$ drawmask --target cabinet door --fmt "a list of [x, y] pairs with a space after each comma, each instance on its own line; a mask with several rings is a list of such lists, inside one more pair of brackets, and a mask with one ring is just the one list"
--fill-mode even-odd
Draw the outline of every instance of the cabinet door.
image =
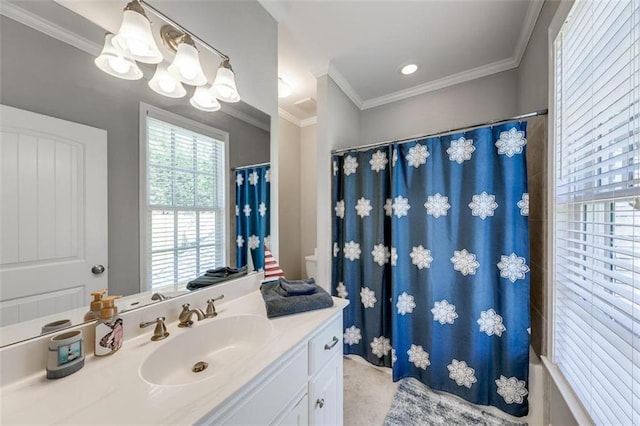
[[298, 401], [296, 405], [277, 422], [276, 421], [276, 425], [281, 426], [305, 426], [309, 424], [308, 398], [308, 394], [305, 393], [303, 397]]
[[331, 426], [343, 424], [343, 373], [342, 356], [336, 355], [313, 377], [310, 383], [309, 403], [310, 425], [324, 425]]

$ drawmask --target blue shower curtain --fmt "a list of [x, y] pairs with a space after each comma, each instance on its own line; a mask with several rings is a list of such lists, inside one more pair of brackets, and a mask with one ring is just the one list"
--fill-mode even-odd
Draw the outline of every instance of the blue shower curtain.
[[[333, 291], [352, 300], [345, 317], [345, 352], [358, 354], [379, 365], [393, 365], [393, 380], [413, 376], [433, 389], [449, 392], [475, 403], [495, 406], [512, 415], [522, 416], [528, 413], [527, 394], [530, 314], [529, 307], [529, 265], [528, 204], [525, 155], [526, 143], [526, 122], [480, 128], [463, 133], [425, 139], [333, 157], [340, 174], [334, 177], [334, 203], [344, 200], [344, 217], [334, 216], [334, 236]], [[380, 185], [379, 173], [372, 169], [376, 152], [385, 152], [389, 161], [390, 188]], [[374, 202], [368, 216], [359, 217], [358, 205], [366, 204], [372, 194], [383, 194], [386, 200]], [[370, 308], [371, 297], [365, 286], [375, 293], [377, 301]], [[381, 214], [391, 220], [374, 221]], [[359, 250], [360, 258], [353, 257]]]
[[270, 243], [270, 165], [254, 167], [237, 170], [235, 175], [236, 191], [236, 267], [242, 267], [248, 263], [247, 254], [250, 251], [255, 269], [260, 271], [264, 269], [264, 250]]

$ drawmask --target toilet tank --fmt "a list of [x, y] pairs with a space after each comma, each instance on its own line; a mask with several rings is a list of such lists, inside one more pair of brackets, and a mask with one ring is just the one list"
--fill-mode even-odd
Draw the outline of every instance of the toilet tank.
[[307, 277], [309, 278], [313, 277], [314, 278], [316, 277], [317, 265], [317, 254], [316, 250], [314, 250], [314, 254], [312, 255], [305, 256], [306, 272]]

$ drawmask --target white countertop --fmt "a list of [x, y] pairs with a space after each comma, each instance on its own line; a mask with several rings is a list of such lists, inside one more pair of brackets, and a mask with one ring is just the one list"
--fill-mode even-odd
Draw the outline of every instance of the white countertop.
[[[191, 330], [178, 328], [176, 322], [166, 324], [171, 334], [165, 341], [150, 342], [151, 327], [149, 333], [124, 342], [122, 349], [113, 355], [103, 358], [88, 356], [84, 368], [70, 376], [56, 380], [47, 380], [45, 370], [0, 389], [0, 424], [192, 424], [211, 412], [255, 379], [258, 375], [311, 334], [319, 327], [337, 315], [350, 302], [334, 297], [334, 307], [272, 319], [273, 337], [243, 365], [237, 364], [211, 378], [192, 384], [176, 386], [160, 386], [147, 383], [139, 376], [139, 367], [150, 353], [173, 337]], [[218, 317], [197, 322], [194, 327], [232, 315], [251, 314], [266, 316], [264, 302], [258, 290], [218, 306]], [[124, 322], [125, 328], [138, 326]], [[85, 341], [85, 345], [93, 345], [92, 341]], [[0, 368], [12, 368], [3, 364]]]

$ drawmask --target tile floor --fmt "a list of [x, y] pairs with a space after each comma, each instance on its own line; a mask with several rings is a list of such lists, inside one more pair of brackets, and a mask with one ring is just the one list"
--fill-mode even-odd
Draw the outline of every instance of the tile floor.
[[382, 426], [398, 386], [391, 378], [391, 370], [372, 366], [359, 357], [345, 357], [343, 366], [344, 370], [344, 426]]

